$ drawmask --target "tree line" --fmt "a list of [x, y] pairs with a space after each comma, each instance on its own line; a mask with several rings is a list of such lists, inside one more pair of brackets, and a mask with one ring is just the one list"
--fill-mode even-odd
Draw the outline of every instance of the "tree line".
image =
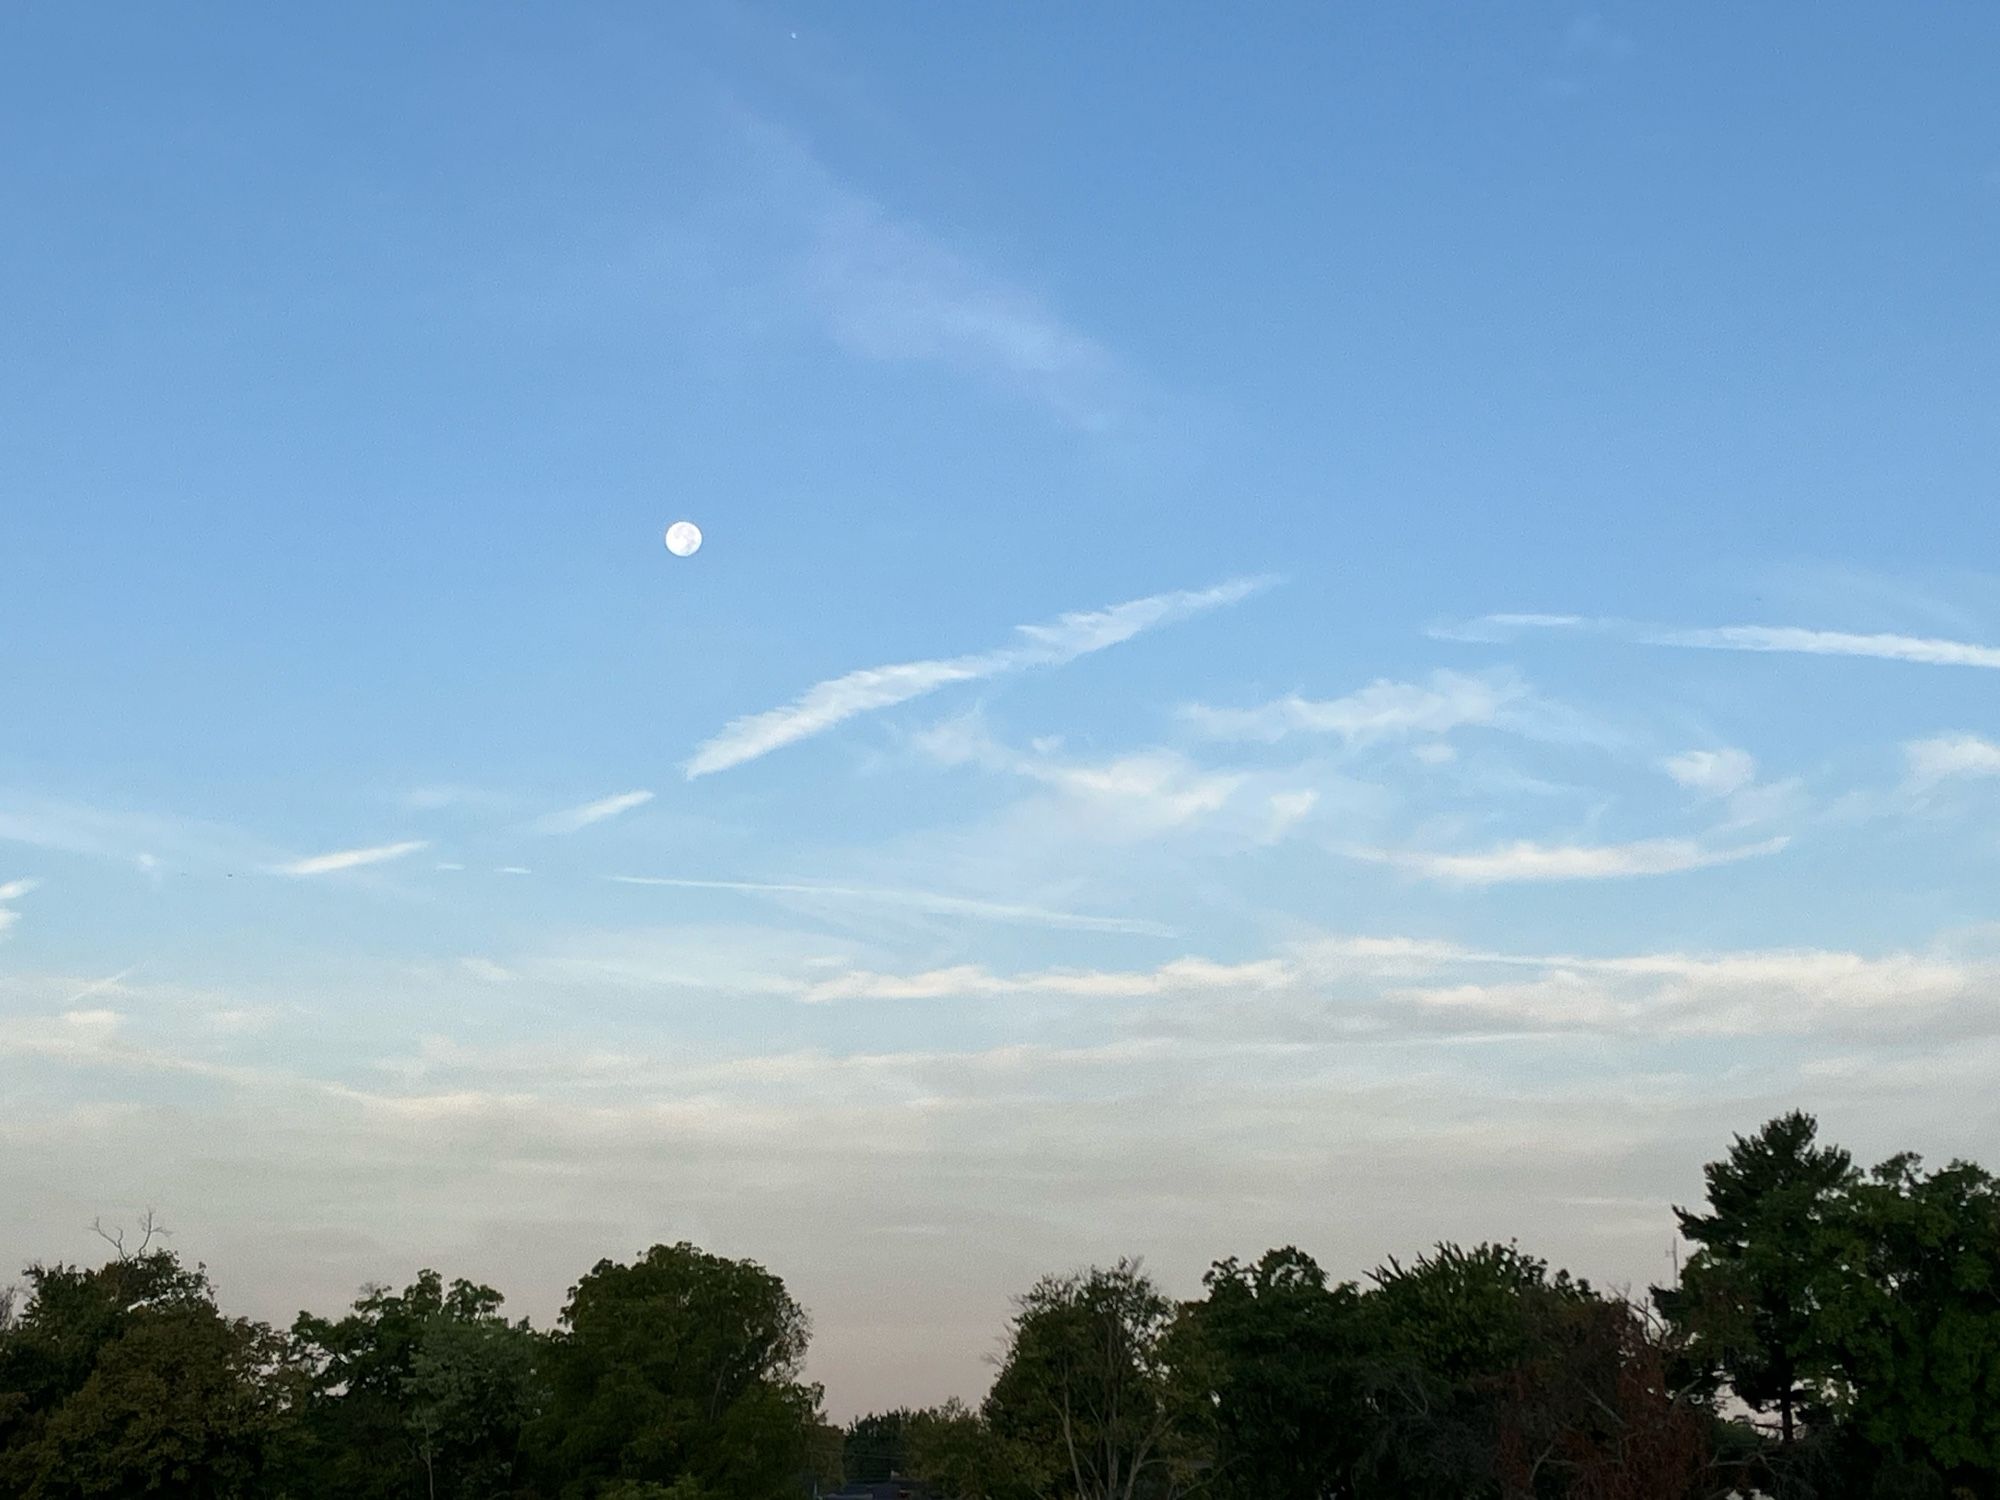
[[819, 1388], [802, 1380], [809, 1319], [771, 1271], [683, 1244], [655, 1246], [628, 1264], [604, 1259], [578, 1280], [551, 1329], [507, 1318], [497, 1290], [425, 1271], [401, 1291], [371, 1286], [338, 1318], [301, 1313], [286, 1330], [223, 1313], [206, 1274], [145, 1235], [94, 1268], [38, 1262], [0, 1302], [0, 1495], [36, 1500], [155, 1495], [208, 1500], [799, 1500], [852, 1481], [906, 1478], [947, 1500], [1699, 1500], [1760, 1494], [1790, 1500], [1961, 1500], [2000, 1496], [2000, 1184], [1971, 1162], [1929, 1171], [1910, 1153], [1862, 1171], [1797, 1111], [1772, 1121], [1705, 1168], [1706, 1204], [1674, 1212], [1691, 1252], [1669, 1286], [1606, 1294], [1510, 1244], [1441, 1245], [1405, 1266], [1392, 1258], [1359, 1281], [1338, 1281], [1297, 1247], [1214, 1263], [1197, 1298], [1170, 1298], [1135, 1260], [1046, 1277], [1019, 1297], [985, 1398], [826, 1423]]

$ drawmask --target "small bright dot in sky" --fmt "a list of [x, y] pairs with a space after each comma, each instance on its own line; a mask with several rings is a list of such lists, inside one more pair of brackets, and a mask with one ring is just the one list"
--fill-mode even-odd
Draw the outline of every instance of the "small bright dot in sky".
[[669, 551], [678, 557], [688, 557], [697, 551], [702, 541], [702, 534], [697, 526], [687, 521], [676, 521], [665, 532], [665, 544]]

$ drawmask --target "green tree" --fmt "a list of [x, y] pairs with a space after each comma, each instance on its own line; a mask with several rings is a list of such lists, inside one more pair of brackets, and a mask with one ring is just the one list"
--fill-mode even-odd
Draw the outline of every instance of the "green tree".
[[509, 1323], [499, 1312], [504, 1298], [496, 1290], [458, 1278], [447, 1286], [438, 1272], [426, 1269], [401, 1293], [370, 1287], [338, 1320], [300, 1313], [292, 1329], [293, 1357], [304, 1373], [309, 1392], [286, 1471], [295, 1491], [376, 1500], [415, 1495], [446, 1500], [471, 1500], [512, 1493], [526, 1476], [520, 1435], [542, 1404], [543, 1339], [524, 1323]]
[[614, 1480], [598, 1490], [598, 1500], [717, 1500], [715, 1494], [690, 1477], [684, 1476], [670, 1485], [631, 1480]]
[[1244, 1500], [1320, 1500], [1353, 1494], [1356, 1475], [1372, 1444], [1377, 1417], [1368, 1402], [1363, 1367], [1366, 1347], [1359, 1288], [1351, 1282], [1330, 1286], [1322, 1269], [1304, 1252], [1290, 1247], [1271, 1250], [1249, 1267], [1232, 1258], [1216, 1263], [1205, 1278], [1206, 1297], [1189, 1310], [1207, 1353], [1218, 1434], [1216, 1495]]
[[849, 1482], [875, 1482], [909, 1474], [904, 1438], [914, 1413], [904, 1409], [864, 1414], [850, 1422], [844, 1433], [841, 1459], [842, 1478]]
[[1209, 1479], [1213, 1465], [1213, 1411], [1205, 1372], [1195, 1373], [1195, 1334], [1180, 1325], [1180, 1309], [1144, 1275], [1135, 1260], [1074, 1275], [1044, 1278], [1019, 1300], [1007, 1352], [984, 1410], [994, 1434], [1027, 1462], [1038, 1493], [1074, 1500], [1168, 1500], [1189, 1494]]
[[948, 1500], [1031, 1500], [1042, 1491], [1050, 1467], [1045, 1457], [1012, 1445], [996, 1432], [983, 1414], [954, 1397], [940, 1406], [910, 1413], [902, 1436], [910, 1475], [936, 1488]]
[[1925, 1173], [1916, 1155], [1902, 1154], [1883, 1163], [1846, 1193], [1846, 1212], [1839, 1216], [1841, 1285], [1820, 1318], [1837, 1384], [1834, 1404], [1859, 1443], [1883, 1466], [1902, 1470], [1904, 1485], [1916, 1484], [1917, 1469], [1979, 1493], [2000, 1493], [2000, 1183], [1976, 1165], [1956, 1160], [1939, 1172]]
[[1726, 1158], [1705, 1167], [1709, 1213], [1674, 1208], [1683, 1236], [1696, 1246], [1675, 1288], [1654, 1289], [1655, 1304], [1688, 1334], [1695, 1371], [1711, 1385], [1725, 1380], [1735, 1395], [1756, 1412], [1777, 1411], [1781, 1447], [1794, 1444], [1802, 1421], [1827, 1418], [1825, 1326], [1820, 1313], [1839, 1278], [1840, 1203], [1858, 1178], [1847, 1151], [1817, 1145], [1814, 1118], [1796, 1110], [1770, 1122], [1752, 1137], [1737, 1136]]
[[215, 1500], [255, 1494], [287, 1415], [278, 1341], [265, 1326], [219, 1313], [204, 1269], [183, 1267], [171, 1252], [146, 1248], [119, 1256], [93, 1271], [62, 1264], [27, 1268], [27, 1299], [0, 1336], [0, 1492], [33, 1500], [160, 1494]]
[[1393, 1258], [1371, 1275], [1375, 1285], [1362, 1301], [1370, 1332], [1365, 1372], [1369, 1403], [1379, 1416], [1361, 1493], [1459, 1500], [1502, 1493], [1503, 1471], [1516, 1467], [1536, 1476], [1547, 1466], [1563, 1426], [1537, 1373], [1560, 1360], [1558, 1344], [1572, 1333], [1578, 1314], [1596, 1300], [1589, 1286], [1508, 1244], [1481, 1244], [1469, 1250], [1447, 1243], [1406, 1267]]
[[614, 1481], [697, 1486], [733, 1500], [790, 1499], [812, 1462], [820, 1391], [798, 1381], [808, 1338], [808, 1319], [775, 1276], [754, 1263], [713, 1256], [686, 1244], [655, 1246], [630, 1266], [602, 1260], [571, 1291], [552, 1350], [549, 1409], [533, 1430], [547, 1470], [566, 1496], [600, 1497]]
[[820, 1417], [815, 1419], [807, 1436], [807, 1462], [802, 1478], [802, 1486], [807, 1492], [838, 1487], [845, 1478], [843, 1458], [847, 1430]]
[[25, 1271], [25, 1296], [7, 1321], [0, 1344], [0, 1447], [7, 1447], [84, 1385], [104, 1348], [121, 1336], [140, 1309], [209, 1303], [211, 1298], [204, 1270], [185, 1268], [170, 1251], [150, 1248], [149, 1244], [130, 1256], [122, 1253], [93, 1270], [62, 1263], [30, 1265]]
[[405, 1421], [424, 1467], [427, 1496], [469, 1500], [514, 1492], [523, 1476], [521, 1433], [541, 1405], [540, 1366], [543, 1344], [525, 1323], [511, 1324], [497, 1317], [465, 1318], [437, 1315], [423, 1328], [404, 1387], [409, 1412]]

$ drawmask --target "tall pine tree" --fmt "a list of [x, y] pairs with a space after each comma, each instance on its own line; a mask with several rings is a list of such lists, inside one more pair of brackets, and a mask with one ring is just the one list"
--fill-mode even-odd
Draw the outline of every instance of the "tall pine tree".
[[1704, 1167], [1709, 1213], [1674, 1208], [1682, 1235], [1697, 1247], [1683, 1270], [1678, 1287], [1654, 1289], [1658, 1307], [1688, 1334], [1693, 1355], [1712, 1384], [1724, 1382], [1752, 1410], [1777, 1413], [1781, 1446], [1792, 1446], [1802, 1420], [1818, 1415], [1825, 1337], [1821, 1314], [1839, 1271], [1839, 1236], [1833, 1221], [1844, 1196], [1859, 1178], [1847, 1151], [1816, 1145], [1817, 1125], [1811, 1116], [1796, 1110], [1776, 1119], [1748, 1138], [1737, 1136], [1726, 1158]]

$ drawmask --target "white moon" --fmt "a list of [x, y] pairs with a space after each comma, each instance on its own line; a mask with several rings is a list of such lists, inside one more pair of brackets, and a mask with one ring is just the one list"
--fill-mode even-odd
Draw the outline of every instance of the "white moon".
[[676, 521], [665, 531], [665, 545], [675, 556], [684, 558], [693, 555], [699, 548], [702, 542], [702, 533], [696, 525], [687, 521]]

